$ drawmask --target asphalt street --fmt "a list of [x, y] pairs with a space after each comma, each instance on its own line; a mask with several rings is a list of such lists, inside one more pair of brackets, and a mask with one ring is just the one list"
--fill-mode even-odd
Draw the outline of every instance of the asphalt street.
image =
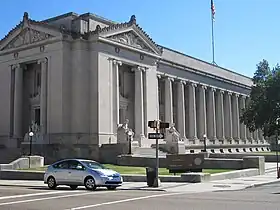
[[141, 210], [151, 210], [155, 209], [168, 210], [172, 209], [177, 210], [185, 209], [192, 210], [200, 210], [204, 209], [211, 210], [223, 209], [228, 210], [244, 209], [249, 210], [272, 210], [280, 209], [280, 184], [275, 184], [238, 191], [226, 191], [202, 193], [170, 192], [135, 190], [123, 190], [109, 191], [105, 189], [101, 189], [93, 192], [87, 191], [82, 188], [75, 190], [71, 190], [67, 187], [54, 190], [50, 190], [45, 187], [16, 187], [0, 186], [0, 209], [11, 210], [61, 210], [70, 210], [87, 209], [122, 210], [126, 209]]

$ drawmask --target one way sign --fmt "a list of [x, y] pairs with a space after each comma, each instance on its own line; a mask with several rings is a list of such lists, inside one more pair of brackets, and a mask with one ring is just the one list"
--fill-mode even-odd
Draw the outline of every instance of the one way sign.
[[165, 137], [164, 133], [148, 133], [148, 138], [151, 139], [164, 139]]

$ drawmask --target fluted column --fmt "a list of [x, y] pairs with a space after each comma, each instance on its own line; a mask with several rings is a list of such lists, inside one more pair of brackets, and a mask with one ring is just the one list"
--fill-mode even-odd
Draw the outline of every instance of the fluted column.
[[[247, 138], [249, 141], [253, 141], [253, 137], [252, 132], [250, 132], [248, 127], [246, 127], [246, 130]], [[249, 99], [250, 101], [249, 97], [246, 97], [245, 102], [245, 106], [248, 106], [249, 104]]]
[[240, 117], [239, 110], [239, 95], [235, 93], [234, 95], [233, 93], [232, 100], [232, 114], [233, 114], [232, 118], [233, 126], [232, 124], [233, 130], [233, 136], [234, 140], [238, 142], [239, 144], [240, 138], [240, 124], [239, 115]]
[[215, 141], [217, 141], [216, 126], [216, 118], [215, 101], [215, 95], [216, 89], [212, 87], [210, 87], [207, 92], [208, 93], [207, 102], [208, 100], [207, 106], [208, 104], [207, 113], [207, 134], [209, 139], [213, 141], [213, 143], [219, 143]]
[[144, 131], [144, 103], [143, 80], [143, 73], [144, 69], [141, 67], [137, 67], [133, 69], [135, 73], [135, 117], [135, 138], [139, 143], [141, 147], [141, 141], [145, 138]]
[[231, 92], [227, 92], [225, 95], [225, 108], [224, 106], [225, 112], [225, 130], [226, 138], [228, 141], [232, 141], [233, 140], [232, 133], [232, 108], [231, 104], [232, 106], [231, 98], [232, 94]]
[[225, 138], [225, 128], [224, 111], [224, 91], [220, 90], [218, 91], [217, 92], [217, 100], [216, 107], [217, 129], [217, 135], [218, 139], [224, 142]]
[[259, 142], [259, 139], [258, 130], [255, 130], [253, 133], [254, 139], [256, 144], [260, 143]]
[[114, 132], [116, 133], [117, 131], [117, 125], [121, 123], [119, 119], [119, 111], [120, 113], [119, 106], [120, 102], [119, 101], [119, 93], [120, 95], [119, 88], [119, 66], [123, 65], [121, 61], [114, 60], [112, 61], [113, 69], [113, 94], [114, 98], [113, 102], [114, 106], [113, 105], [114, 120], [113, 120], [116, 124]]
[[258, 129], [258, 133], [259, 139], [261, 142], [259, 143], [263, 144], [264, 143], [264, 139], [263, 132], [261, 129]]
[[47, 132], [47, 96], [48, 90], [47, 92], [48, 84], [48, 61], [47, 57], [42, 59], [37, 62], [41, 65], [41, 86], [40, 105], [40, 112], [41, 124], [40, 122], [41, 132], [42, 134], [46, 134]]
[[184, 93], [185, 88], [186, 87], [184, 87], [186, 83], [183, 81], [178, 81], [177, 84], [177, 118], [178, 124], [177, 126], [182, 138], [185, 139], [186, 137], [185, 124], [185, 91]]
[[13, 133], [15, 138], [20, 138], [23, 136], [22, 129], [22, 120], [23, 112], [22, 114], [23, 100], [23, 68], [19, 65], [21, 64], [15, 64], [17, 65], [13, 65], [12, 68], [15, 74], [15, 78], [14, 101], [14, 118], [13, 123], [14, 121], [13, 129], [14, 129]]
[[164, 81], [165, 81], [165, 121], [170, 123], [171, 125], [173, 122], [173, 104], [172, 87], [172, 83], [174, 80], [172, 78], [166, 77]]
[[207, 127], [206, 110], [206, 102], [205, 91], [207, 87], [203, 85], [199, 86], [199, 110], [198, 114], [199, 118], [199, 134], [198, 138], [202, 140], [203, 140], [203, 136], [205, 133], [208, 138], [207, 131]]
[[[240, 137], [241, 139], [245, 144], [249, 142], [246, 141], [248, 141], [247, 136], [247, 129], [245, 124], [243, 123], [241, 123], [240, 126]], [[240, 102], [240, 112], [241, 114], [241, 110], [244, 109], [245, 109], [245, 101], [246, 97], [244, 96], [242, 96], [239, 98]]]
[[188, 103], [189, 111], [189, 123], [188, 121], [189, 127], [189, 139], [194, 141], [195, 144], [198, 144], [197, 131], [197, 127], [196, 110], [196, 89], [197, 85], [193, 83], [190, 83], [188, 87], [188, 96], [189, 96], [188, 100], [189, 104]]

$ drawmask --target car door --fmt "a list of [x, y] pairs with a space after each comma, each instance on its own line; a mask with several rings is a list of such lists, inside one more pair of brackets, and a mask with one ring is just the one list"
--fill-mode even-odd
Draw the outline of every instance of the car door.
[[53, 166], [54, 170], [53, 169], [54, 176], [57, 182], [58, 183], [62, 184], [66, 182], [67, 182], [68, 173], [69, 169], [69, 164], [68, 162], [70, 161], [62, 161], [58, 163]]
[[83, 183], [84, 178], [85, 174], [85, 168], [79, 161], [75, 160], [70, 160], [69, 163], [69, 175], [68, 177], [71, 182], [71, 183], [75, 184], [79, 184]]

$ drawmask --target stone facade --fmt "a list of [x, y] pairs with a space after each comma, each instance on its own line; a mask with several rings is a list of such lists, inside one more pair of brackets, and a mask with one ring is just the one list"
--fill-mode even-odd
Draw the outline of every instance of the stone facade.
[[268, 145], [259, 130], [251, 134], [244, 125], [239, 123], [240, 111], [249, 99], [250, 88], [252, 84], [251, 79], [242, 75], [158, 45], [139, 27], [134, 16], [126, 23], [117, 23], [89, 13], [80, 15], [73, 13], [69, 13], [42, 21], [34, 21], [25, 13], [21, 22], [0, 41], [0, 95], [2, 99], [0, 105], [0, 144], [6, 147], [17, 147], [24, 142], [29, 143], [27, 134], [33, 121], [38, 124], [40, 136], [34, 140], [34, 144], [41, 144], [90, 145], [97, 148], [104, 144], [116, 144], [118, 126], [128, 119], [130, 128], [134, 131], [134, 140], [139, 142], [140, 147], [149, 147], [155, 142], [147, 139], [147, 134], [152, 131], [146, 123], [150, 120], [160, 119], [174, 124], [188, 149], [197, 148], [203, 144], [203, 135], [206, 133], [208, 144], [220, 147], [239, 145], [248, 146], [255, 145], [260, 147]]

